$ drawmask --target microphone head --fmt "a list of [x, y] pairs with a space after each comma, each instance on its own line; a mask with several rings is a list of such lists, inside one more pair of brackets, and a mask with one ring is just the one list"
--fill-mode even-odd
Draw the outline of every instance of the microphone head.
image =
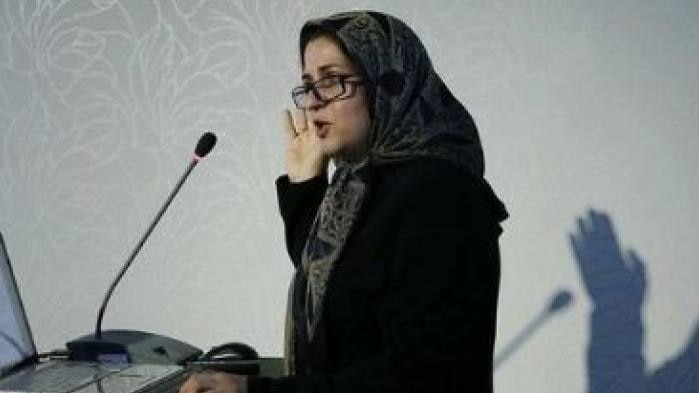
[[205, 132], [200, 138], [196, 146], [194, 154], [200, 159], [208, 155], [215, 145], [217, 140], [217, 138], [215, 134], [211, 132]]
[[565, 289], [561, 289], [553, 296], [549, 304], [548, 309], [548, 313], [553, 313], [564, 309], [572, 303], [573, 299], [573, 294], [569, 290]]

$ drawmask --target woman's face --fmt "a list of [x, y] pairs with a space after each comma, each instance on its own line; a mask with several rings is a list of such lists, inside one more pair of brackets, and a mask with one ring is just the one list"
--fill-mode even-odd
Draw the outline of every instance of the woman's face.
[[[322, 152], [326, 156], [333, 158], [340, 158], [351, 161], [361, 158], [366, 149], [366, 143], [370, 124], [370, 120], [365, 88], [362, 84], [346, 83], [346, 92], [337, 99], [330, 102], [323, 102], [316, 99], [313, 93], [309, 93], [309, 104], [306, 112], [309, 122], [311, 131], [316, 133], [320, 139]], [[313, 82], [330, 76], [347, 75], [354, 75], [348, 81], [362, 79], [359, 71], [338, 45], [334, 38], [327, 36], [320, 36], [308, 42], [304, 50], [303, 73], [302, 78], [304, 82]]]

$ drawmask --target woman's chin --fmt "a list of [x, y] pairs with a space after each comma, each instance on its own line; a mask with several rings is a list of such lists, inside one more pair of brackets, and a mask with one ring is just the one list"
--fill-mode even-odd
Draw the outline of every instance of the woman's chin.
[[343, 144], [330, 138], [321, 140], [321, 150], [323, 155], [330, 158], [334, 161], [354, 162], [359, 161], [364, 157], [366, 148], [363, 145], [347, 143]]
[[333, 159], [340, 155], [341, 155], [341, 149], [331, 140], [327, 139], [323, 139], [320, 143], [321, 143], [321, 151], [324, 156], [333, 158]]

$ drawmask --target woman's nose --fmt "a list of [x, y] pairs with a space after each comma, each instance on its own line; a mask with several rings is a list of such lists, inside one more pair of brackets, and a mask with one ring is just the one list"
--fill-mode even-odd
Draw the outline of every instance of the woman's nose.
[[316, 110], [320, 108], [326, 104], [325, 102], [319, 99], [314, 91], [308, 91], [306, 98], [307, 102], [306, 100], [307, 105], [306, 106], [308, 110]]

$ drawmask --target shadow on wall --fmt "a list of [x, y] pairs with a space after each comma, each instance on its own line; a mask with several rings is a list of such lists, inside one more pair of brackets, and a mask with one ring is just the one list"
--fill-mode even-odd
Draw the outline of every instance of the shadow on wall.
[[577, 221], [577, 231], [570, 235], [569, 239], [582, 281], [592, 304], [590, 324], [590, 336], [587, 354], [588, 393], [640, 393], [690, 393], [699, 392], [699, 325], [695, 330], [692, 338], [682, 353], [669, 360], [656, 370], [646, 370], [643, 352], [643, 327], [641, 313], [648, 286], [644, 263], [633, 249], [624, 252], [620, 247], [610, 218], [606, 213], [590, 210], [586, 217], [579, 217]]
[[537, 315], [498, 353], [494, 356], [493, 363], [493, 369], [496, 370], [514, 353], [525, 343], [527, 339], [535, 333], [546, 322], [555, 314], [566, 309], [572, 304], [573, 296], [571, 292], [565, 289], [561, 289], [552, 295], [548, 305]]

